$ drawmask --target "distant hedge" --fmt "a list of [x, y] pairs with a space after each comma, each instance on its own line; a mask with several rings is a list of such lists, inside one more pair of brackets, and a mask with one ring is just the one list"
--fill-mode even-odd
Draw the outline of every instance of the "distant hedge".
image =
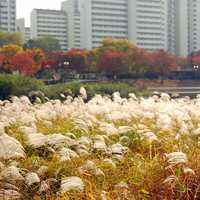
[[39, 90], [44, 87], [44, 86], [43, 82], [33, 78], [27, 77], [20, 75], [14, 75], [4, 74], [0, 74], [0, 99], [6, 99], [14, 95], [19, 96], [24, 95], [28, 95], [29, 92]]
[[26, 95], [28, 96], [31, 92], [35, 91], [39, 91], [43, 93], [44, 95], [50, 99], [58, 99], [62, 98], [60, 94], [76, 96], [80, 95], [79, 94], [79, 90], [82, 85], [87, 91], [88, 96], [88, 100], [95, 96], [95, 94], [106, 95], [111, 95], [116, 91], [120, 92], [121, 96], [123, 97], [127, 97], [129, 93], [133, 92], [137, 95], [141, 96], [145, 96], [149, 94], [148, 92], [132, 86], [132, 85], [125, 83], [109, 83], [111, 82], [105, 83], [82, 83], [78, 81], [74, 81], [69, 83], [63, 83], [52, 85], [45, 85], [43, 82], [36, 79], [19, 75], [13, 75], [1, 74], [0, 77], [0, 99], [8, 99], [10, 96], [15, 95], [17, 96]]
[[62, 84], [50, 85], [45, 86], [42, 90], [45, 95], [49, 98], [53, 99], [60, 98], [60, 94], [62, 93], [68, 95], [71, 91], [73, 96], [78, 96], [79, 94], [79, 90], [81, 86], [85, 87], [86, 91], [87, 91], [88, 99], [90, 99], [96, 95], [94, 94], [107, 95], [111, 95], [116, 91], [120, 92], [121, 96], [124, 97], [128, 97], [129, 92], [130, 93], [134, 93], [139, 96], [148, 96], [149, 92], [143, 89], [136, 88], [129, 84], [125, 83], [83, 83], [75, 81], [74, 82]]

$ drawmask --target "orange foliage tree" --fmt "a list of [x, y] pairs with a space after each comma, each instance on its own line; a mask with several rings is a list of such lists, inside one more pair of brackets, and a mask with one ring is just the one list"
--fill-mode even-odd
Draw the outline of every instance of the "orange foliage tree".
[[36, 73], [41, 67], [42, 62], [45, 60], [45, 55], [43, 51], [39, 49], [28, 49], [24, 50], [20, 47], [16, 45], [4, 45], [4, 46], [0, 48], [0, 67], [1, 71], [6, 72], [12, 73], [13, 71], [17, 71], [25, 75], [32, 75]]
[[0, 48], [0, 53], [4, 55], [9, 58], [13, 56], [18, 52], [23, 50], [20, 46], [12, 44], [8, 44], [10, 45], [5, 45]]
[[42, 63], [46, 58], [44, 51], [41, 49], [37, 48], [35, 49], [27, 49], [26, 51], [29, 55], [30, 53], [30, 55], [34, 60], [37, 65], [41, 65]]

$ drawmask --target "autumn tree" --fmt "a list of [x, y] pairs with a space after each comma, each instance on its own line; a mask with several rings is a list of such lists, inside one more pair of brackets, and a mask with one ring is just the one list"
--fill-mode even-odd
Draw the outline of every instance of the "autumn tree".
[[119, 76], [117, 75], [122, 74], [128, 71], [127, 60], [127, 54], [123, 52], [114, 51], [110, 50], [108, 50], [102, 54], [99, 59], [98, 66], [98, 67], [100, 70], [100, 71], [104, 72], [108, 75], [112, 75], [114, 77]]
[[101, 52], [103, 52], [109, 50], [126, 52], [131, 49], [135, 47], [135, 45], [131, 43], [128, 39], [117, 39], [111, 38], [107, 38], [103, 40], [101, 46], [97, 49]]
[[72, 49], [66, 52], [52, 52], [49, 57], [51, 61], [52, 59], [57, 63], [57, 67], [59, 68], [62, 68], [71, 70], [75, 70], [75, 71], [80, 73], [88, 71], [87, 60], [88, 55], [88, 51], [84, 49]]
[[186, 69], [189, 65], [190, 67], [190, 59], [187, 58], [189, 57], [177, 57], [177, 67], [179, 67], [179, 69]]
[[148, 52], [144, 49], [136, 47], [132, 48], [128, 51], [128, 56], [127, 56], [129, 68], [129, 72], [134, 73], [143, 73], [148, 71], [149, 70], [149, 66], [151, 61], [151, 53]]
[[39, 78], [52, 79], [53, 75], [57, 73], [56, 69], [57, 70], [58, 69], [57, 66], [58, 66], [56, 60], [52, 59], [48, 59], [44, 60], [41, 64], [41, 67], [39, 71], [37, 73], [37, 77]]
[[10, 61], [13, 56], [18, 52], [22, 51], [22, 48], [21, 47], [17, 45], [9, 44], [10, 45], [5, 45], [1, 47], [0, 48], [0, 54], [1, 60], [0, 67], [2, 72], [10, 73], [11, 72], [10, 65]]
[[41, 76], [43, 76], [51, 78], [52, 76], [52, 74], [62, 74], [64, 70], [65, 52], [59, 51], [54, 51], [46, 54], [46, 60], [42, 62], [42, 67], [40, 73]]
[[49, 60], [51, 59], [47, 60], [44, 60], [42, 63], [42, 69], [46, 69], [51, 70], [56, 69], [54, 68], [58, 65], [57, 64], [55, 60]]
[[195, 66], [200, 66], [200, 55], [196, 54], [198, 55], [194, 55], [192, 58], [192, 62], [193, 66], [197, 65]]
[[98, 53], [98, 48], [95, 48], [93, 49], [89, 51], [88, 50], [87, 57], [87, 62], [86, 60], [87, 64], [87, 67], [89, 72], [93, 73], [97, 73], [98, 72], [98, 68], [97, 64], [99, 57], [99, 53], [98, 55], [99, 51]]
[[12, 57], [10, 65], [12, 71], [16, 71], [20, 73], [21, 74], [25, 75], [30, 76], [34, 75], [39, 69], [39, 68], [36, 64], [34, 60], [31, 55], [27, 52], [20, 52], [16, 54], [16, 55]]
[[23, 50], [22, 47], [18, 46], [19, 45], [10, 44], [9, 45], [5, 45], [0, 48], [0, 53], [7, 57], [8, 58], [12, 57], [13, 56], [18, 52]]
[[70, 69], [75, 70], [75, 71], [80, 73], [85, 72], [89, 71], [88, 70], [87, 65], [87, 57], [88, 51], [83, 49], [82, 50], [80, 49], [73, 49], [69, 51], [65, 54], [65, 62], [68, 62], [69, 66]]
[[[129, 51], [135, 48], [135, 45], [130, 42], [129, 40], [125, 39], [119, 39], [108, 38], [104, 39], [101, 45], [96, 49], [95, 50], [95, 57], [93, 57], [96, 62], [96, 69], [97, 67], [100, 71], [104, 71], [107, 74], [113, 75], [117, 75], [127, 73], [129, 72], [129, 68], [128, 61], [129, 61], [128, 54]], [[95, 64], [93, 61], [93, 66], [95, 66]]]
[[26, 51], [34, 60], [37, 65], [40, 66], [45, 59], [46, 57], [44, 51], [41, 49], [35, 48], [37, 49], [27, 49]]
[[0, 54], [0, 72], [3, 72], [4, 70], [4, 64], [6, 57], [2, 54]]
[[153, 53], [152, 52], [151, 59], [151, 69], [149, 70], [159, 73], [162, 78], [166, 75], [172, 70], [176, 68], [177, 64], [176, 56], [175, 55], [170, 53], [163, 50], [159, 50]]

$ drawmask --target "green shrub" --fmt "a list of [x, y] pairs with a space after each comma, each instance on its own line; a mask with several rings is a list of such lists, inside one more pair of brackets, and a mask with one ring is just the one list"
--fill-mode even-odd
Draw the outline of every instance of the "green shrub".
[[[86, 88], [88, 96], [88, 100], [95, 96], [95, 94], [106, 95], [111, 95], [115, 92], [119, 91], [122, 97], [127, 97], [129, 93], [135, 93], [136, 95], [143, 96], [143, 95], [147, 96], [148, 92], [132, 86], [126, 83], [82, 83], [78, 81], [74, 81], [69, 83], [63, 83], [52, 85], [44, 85], [44, 83], [36, 79], [19, 75], [14, 75], [0, 74], [0, 99], [6, 99], [13, 95], [19, 96], [24, 95], [29, 96], [32, 100], [37, 96], [35, 93], [41, 92], [50, 99], [63, 99], [60, 95], [61, 93], [66, 95], [78, 96], [81, 85]], [[42, 101], [44, 98], [42, 96]]]
[[141, 89], [132, 86], [126, 83], [83, 83], [76, 81], [72, 81], [74, 82], [61, 84], [51, 85], [45, 86], [42, 90], [42, 91], [47, 97], [51, 99], [55, 99], [60, 98], [60, 94], [62, 93], [66, 95], [69, 94], [69, 88], [73, 95], [74, 96], [78, 96], [79, 94], [80, 87], [83, 86], [87, 90], [88, 98], [89, 99], [90, 99], [96, 95], [94, 94], [107, 95], [111, 95], [115, 92], [120, 92], [121, 96], [124, 97], [128, 97], [129, 92], [130, 93], [134, 93], [139, 96], [148, 96], [149, 94], [148, 92], [144, 90], [139, 90]]
[[124, 97], [128, 97], [129, 92], [130, 93], [134, 93], [139, 94], [138, 89], [128, 84], [124, 83], [93, 83], [89, 84], [85, 84], [84, 87], [86, 88], [88, 95], [89, 98], [93, 97], [95, 94], [106, 95], [111, 95], [115, 92], [120, 92], [121, 96]]
[[81, 87], [81, 83], [77, 81], [74, 81], [70, 83], [61, 83], [53, 85], [48, 85], [44, 86], [41, 90], [45, 95], [46, 96], [51, 99], [58, 99], [60, 98], [60, 94], [62, 93], [66, 95], [70, 94], [71, 92], [73, 96], [78, 96], [80, 87]]
[[11, 80], [8, 80], [6, 76], [4, 76], [0, 75], [0, 97], [1, 101], [3, 99], [5, 99], [11, 94], [12, 90], [12, 85], [10, 81]]
[[15, 75], [1, 74], [0, 77], [0, 99], [6, 99], [13, 95], [19, 96], [24, 95], [28, 95], [29, 92], [39, 90], [44, 86], [43, 82], [33, 78], [27, 77], [20, 75]]

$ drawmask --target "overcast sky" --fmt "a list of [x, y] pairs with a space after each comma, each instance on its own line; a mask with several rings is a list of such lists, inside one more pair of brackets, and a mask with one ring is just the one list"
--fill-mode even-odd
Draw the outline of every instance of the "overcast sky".
[[60, 9], [60, 3], [64, 0], [17, 0], [17, 18], [25, 18], [26, 22], [26, 26], [29, 26], [30, 24], [30, 13], [33, 8], [39, 8], [56, 9]]

